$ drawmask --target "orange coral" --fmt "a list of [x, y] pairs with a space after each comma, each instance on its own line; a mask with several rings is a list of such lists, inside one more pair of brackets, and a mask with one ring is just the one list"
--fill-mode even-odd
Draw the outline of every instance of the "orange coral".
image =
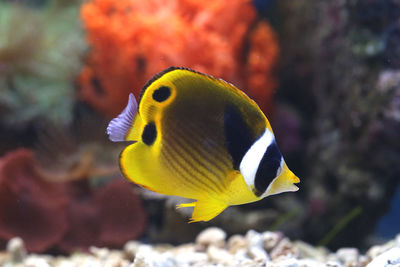
[[217, 1], [213, 0], [150, 0], [146, 1], [132, 0], [93, 0], [82, 6], [81, 14], [87, 33], [87, 39], [91, 47], [87, 63], [80, 76], [81, 97], [98, 110], [110, 116], [116, 115], [125, 106], [129, 92], [134, 92], [136, 96], [143, 85], [152, 75], [169, 66], [184, 66], [222, 78], [246, 89], [248, 94], [256, 100], [263, 109], [269, 106], [271, 93], [277, 84], [271, 73], [277, 58], [278, 47], [275, 35], [268, 25], [262, 21], [250, 32], [250, 27], [255, 20], [256, 14], [250, 0]]

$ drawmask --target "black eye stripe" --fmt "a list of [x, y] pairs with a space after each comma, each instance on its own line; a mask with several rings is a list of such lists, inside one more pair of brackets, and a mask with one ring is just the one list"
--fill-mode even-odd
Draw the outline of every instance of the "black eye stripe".
[[154, 142], [157, 136], [157, 131], [154, 122], [151, 122], [146, 125], [145, 126], [142, 135], [142, 141], [147, 145], [152, 145]]
[[276, 175], [281, 163], [282, 157], [281, 153], [275, 141], [273, 141], [268, 147], [261, 160], [256, 173], [254, 184], [256, 190], [255, 195], [260, 196], [265, 192], [269, 185], [276, 177]]
[[170, 97], [171, 93], [171, 89], [169, 87], [165, 86], [161, 86], [153, 92], [152, 97], [155, 101], [160, 102], [162, 102], [166, 100]]

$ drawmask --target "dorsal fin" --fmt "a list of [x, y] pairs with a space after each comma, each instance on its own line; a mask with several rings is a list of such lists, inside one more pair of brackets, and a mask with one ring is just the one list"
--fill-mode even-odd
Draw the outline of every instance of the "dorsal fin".
[[232, 86], [231, 84], [221, 79], [218, 79], [210, 75], [185, 67], [180, 67], [173, 66], [169, 67], [156, 74], [146, 82], [144, 86], [143, 86], [139, 95], [139, 104], [140, 102], [142, 97], [147, 88], [153, 83], [157, 80], [159, 79], [166, 74], [172, 71], [177, 70], [184, 70], [192, 72], [209, 78], [213, 80], [219, 80], [228, 84]]
[[144, 93], [149, 86], [154, 82], [160, 78], [165, 74], [174, 70], [178, 69], [182, 69], [183, 68], [172, 66], [165, 69], [151, 77], [145, 84], [142, 88], [140, 93], [139, 96], [139, 103]]

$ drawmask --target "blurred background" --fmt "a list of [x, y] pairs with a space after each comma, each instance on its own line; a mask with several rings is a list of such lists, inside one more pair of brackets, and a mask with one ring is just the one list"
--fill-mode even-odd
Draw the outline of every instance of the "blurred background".
[[[362, 249], [395, 237], [400, 229], [400, 3], [394, 0], [348, 0], [330, 1], [308, 0], [230, 0], [147, 0], [0, 0], [0, 250], [14, 236], [22, 237], [29, 252], [65, 253], [86, 249], [92, 245], [118, 248], [131, 239], [154, 243], [165, 242], [176, 244], [192, 241], [199, 231], [211, 225], [222, 227], [228, 234], [245, 233], [250, 229], [281, 231], [292, 239], [301, 239], [314, 245], [323, 245], [333, 249], [343, 246], [355, 246]], [[191, 210], [174, 210], [180, 200], [151, 193], [123, 179], [118, 169], [118, 155], [126, 144], [110, 143], [105, 133], [107, 123], [125, 107], [130, 91], [137, 95], [146, 81], [155, 74], [168, 66], [184, 66], [227, 80], [242, 89], [257, 102], [270, 120], [282, 152], [291, 168], [301, 179], [300, 191], [279, 195], [251, 204], [231, 207], [210, 222], [187, 224]]]

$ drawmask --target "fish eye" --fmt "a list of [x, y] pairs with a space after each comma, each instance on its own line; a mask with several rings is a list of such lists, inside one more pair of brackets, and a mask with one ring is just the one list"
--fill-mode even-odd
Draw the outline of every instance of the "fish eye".
[[169, 87], [165, 86], [161, 86], [153, 92], [152, 97], [155, 101], [160, 102], [162, 102], [166, 100], [170, 97], [171, 93], [171, 89]]

